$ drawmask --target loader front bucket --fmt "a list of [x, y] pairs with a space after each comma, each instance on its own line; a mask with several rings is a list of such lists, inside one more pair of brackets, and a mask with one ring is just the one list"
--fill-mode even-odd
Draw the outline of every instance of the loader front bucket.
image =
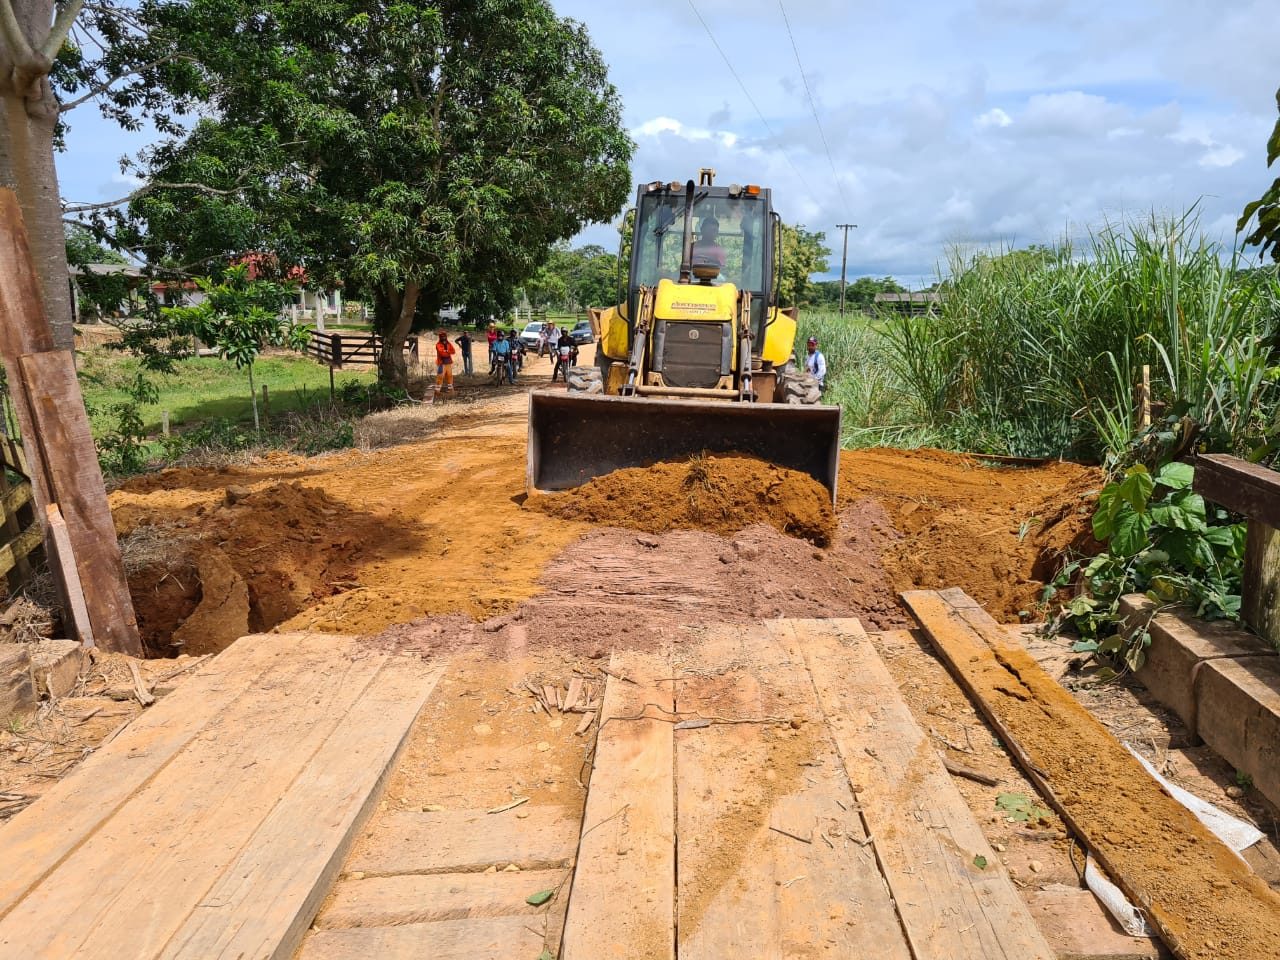
[[702, 453], [741, 453], [810, 475], [829, 490], [834, 504], [838, 470], [841, 412], [839, 407], [626, 397], [533, 390], [530, 395], [527, 476], [528, 490], [565, 490], [621, 468], [649, 466], [660, 461], [678, 461]]

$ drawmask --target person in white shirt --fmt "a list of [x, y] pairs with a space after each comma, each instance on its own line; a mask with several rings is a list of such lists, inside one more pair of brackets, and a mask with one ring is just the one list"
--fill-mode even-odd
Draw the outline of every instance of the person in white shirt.
[[818, 348], [818, 340], [814, 337], [809, 337], [807, 343], [807, 354], [805, 360], [805, 369], [817, 379], [820, 389], [825, 389], [825, 379], [827, 368], [825, 357]]

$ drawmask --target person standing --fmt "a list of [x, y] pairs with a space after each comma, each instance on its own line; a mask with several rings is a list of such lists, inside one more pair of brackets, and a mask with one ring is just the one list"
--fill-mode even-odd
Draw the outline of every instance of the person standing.
[[500, 338], [500, 333], [495, 322], [490, 322], [486, 333], [489, 351], [490, 373], [491, 375], [496, 365], [496, 361], [494, 349], [495, 342]]
[[827, 371], [827, 365], [825, 357], [819, 349], [819, 344], [816, 337], [809, 337], [807, 343], [807, 353], [805, 361], [805, 367], [808, 373], [816, 378], [820, 390], [825, 390], [825, 378]]
[[458, 345], [463, 365], [464, 374], [469, 376], [473, 374], [472, 343], [472, 339], [467, 331], [464, 330], [462, 334], [454, 340], [457, 345]]
[[439, 330], [436, 346], [437, 372], [436, 377], [436, 392], [439, 393], [442, 388], [449, 393], [454, 390], [453, 377], [453, 357], [456, 352], [454, 345], [449, 341], [447, 331]]

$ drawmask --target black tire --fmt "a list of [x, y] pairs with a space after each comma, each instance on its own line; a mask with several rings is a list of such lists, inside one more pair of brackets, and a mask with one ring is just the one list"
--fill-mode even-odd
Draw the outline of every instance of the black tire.
[[816, 377], [804, 370], [797, 368], [793, 362], [788, 362], [778, 373], [778, 389], [783, 403], [794, 405], [815, 405], [821, 402], [821, 387]]

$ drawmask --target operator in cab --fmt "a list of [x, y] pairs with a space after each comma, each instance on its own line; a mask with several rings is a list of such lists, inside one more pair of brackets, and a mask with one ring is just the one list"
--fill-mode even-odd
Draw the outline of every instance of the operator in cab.
[[715, 217], [707, 216], [702, 218], [699, 230], [699, 239], [693, 244], [692, 256], [694, 263], [714, 263], [722, 270], [726, 267], [726, 253], [723, 247], [718, 243], [719, 223]]

